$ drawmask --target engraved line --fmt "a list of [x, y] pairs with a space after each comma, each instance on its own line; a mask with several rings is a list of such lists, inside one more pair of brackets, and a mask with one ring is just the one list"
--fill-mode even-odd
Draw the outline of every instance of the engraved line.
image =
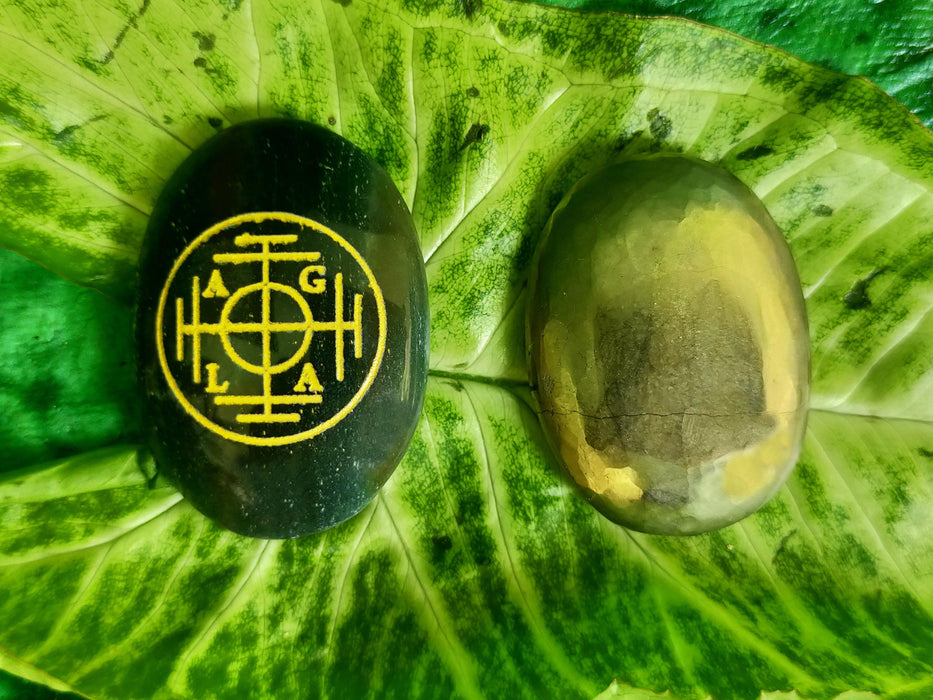
[[193, 324], [183, 324], [182, 329], [184, 334], [193, 336], [201, 333], [220, 334], [226, 327], [219, 323], [203, 323], [196, 326]]
[[[267, 330], [278, 332], [305, 332], [309, 330], [333, 330], [333, 322], [273, 322], [266, 324], [259, 322], [241, 322], [209, 324], [202, 324], [197, 330], [190, 326], [186, 326], [186, 332], [191, 333], [197, 332], [215, 334], [223, 332], [230, 333], [260, 333]], [[323, 327], [327, 324], [331, 327]]]
[[[201, 425], [215, 433], [231, 440], [253, 445], [284, 445], [311, 438], [325, 431], [350, 414], [372, 385], [379, 371], [386, 348], [387, 318], [385, 304], [380, 287], [367, 263], [360, 253], [334, 231], [310, 219], [285, 212], [252, 212], [235, 216], [216, 224], [192, 241], [176, 260], [160, 295], [156, 316], [156, 343], [159, 362], [170, 388], [188, 415]], [[168, 365], [162, 336], [163, 322], [169, 289], [179, 270], [193, 250], [218, 233], [232, 226], [244, 223], [260, 223], [268, 219], [295, 223], [328, 236], [353, 258], [365, 274], [374, 297], [376, 312], [378, 320], [378, 335], [374, 357], [364, 381], [350, 401], [334, 415], [309, 430], [290, 435], [267, 437], [247, 435], [226, 429], [210, 421], [195, 408], [180, 389]], [[220, 333], [226, 350], [228, 343], [223, 324], [199, 324], [188, 328], [196, 332], [207, 329]], [[277, 371], [284, 371], [298, 361], [307, 347], [303, 347], [302, 352], [295, 356], [294, 362], [277, 366]], [[332, 328], [344, 330], [352, 328], [350, 324], [339, 324], [335, 321]], [[295, 291], [294, 300], [304, 302], [304, 298]], [[310, 332], [305, 337], [304, 345], [310, 343]], [[232, 352], [231, 359], [237, 360], [236, 352]]]
[[[193, 382], [200, 385], [201, 379], [201, 338], [200, 334], [193, 334]], [[197, 327], [200, 322], [200, 313], [199, 303], [200, 297], [199, 280], [199, 276], [194, 276], [192, 280], [192, 326]]]
[[272, 415], [272, 398], [271, 377], [272, 379], [271, 371], [268, 371], [263, 374], [263, 391], [262, 402], [264, 409], [264, 415]]
[[268, 416], [272, 415], [272, 372], [267, 372], [262, 375], [262, 396], [257, 398], [261, 398], [262, 410], [263, 413]]
[[271, 301], [269, 284], [270, 278], [269, 245], [264, 241], [263, 246], [261, 299], [262, 303], [261, 317], [262, 333], [262, 361], [264, 386], [267, 382], [266, 377], [270, 375], [271, 361], [271, 310], [270, 305]]
[[[264, 399], [262, 416], [272, 422], [276, 422], [272, 417], [272, 405], [270, 401], [272, 395], [271, 380], [271, 341], [270, 274], [270, 247], [277, 238], [273, 236], [265, 237], [257, 237], [247, 233], [236, 237], [235, 243], [239, 246], [249, 245], [251, 242], [258, 241], [262, 243], [262, 327], [262, 341], [263, 393]], [[256, 422], [254, 418], [242, 414], [237, 416], [238, 422]], [[293, 236], [281, 236], [282, 239], [298, 239]], [[281, 422], [294, 422], [283, 417]]]
[[176, 355], [177, 361], [182, 362], [184, 359], [184, 336], [186, 331], [184, 322], [183, 299], [179, 296], [176, 300]]
[[220, 395], [213, 398], [217, 405], [265, 405], [267, 402], [273, 405], [295, 405], [317, 403], [321, 403], [322, 399], [321, 394], [313, 394], [309, 395], [287, 395], [266, 397], [265, 395]]
[[[322, 321], [323, 322], [313, 322], [309, 324], [312, 330], [329, 330], [346, 332], [353, 329], [351, 325], [337, 321], [326, 322]], [[339, 336], [342, 337], [342, 332]]]
[[306, 322], [283, 322], [266, 324], [251, 322], [246, 322], [234, 323], [224, 326], [224, 330], [229, 333], [262, 332], [266, 330], [280, 332], [305, 332], [309, 330], [322, 330], [319, 324]]
[[361, 323], [362, 305], [362, 294], [356, 294], [354, 304], [354, 340], [355, 358], [359, 360], [362, 356], [362, 327]]
[[335, 352], [336, 356], [336, 378], [339, 382], [344, 380], [344, 357], [343, 314], [343, 277], [342, 273], [337, 273], [335, 277], [335, 325], [337, 325], [335, 337], [336, 348]]
[[268, 243], [270, 245], [289, 244], [298, 241], [298, 236], [294, 234], [252, 234], [247, 232], [236, 236], [234, 241], [236, 246], [241, 247], [257, 244], [261, 244], [265, 247]]
[[284, 422], [296, 423], [300, 421], [300, 414], [295, 413], [285, 414], [269, 414], [261, 413], [259, 414], [241, 414], [237, 415], [236, 420], [241, 423], [286, 423]]
[[[270, 243], [267, 241], [263, 241], [262, 250], [261, 254], [258, 254], [262, 262], [262, 282], [264, 289], [267, 288], [270, 282], [270, 254], [271, 256]], [[265, 315], [263, 318], [266, 319]]]
[[311, 251], [307, 252], [271, 252], [266, 255], [262, 253], [218, 253], [213, 256], [214, 263], [231, 263], [235, 264], [270, 260], [275, 262], [292, 261], [307, 261], [311, 262], [319, 260], [321, 256], [320, 252]]

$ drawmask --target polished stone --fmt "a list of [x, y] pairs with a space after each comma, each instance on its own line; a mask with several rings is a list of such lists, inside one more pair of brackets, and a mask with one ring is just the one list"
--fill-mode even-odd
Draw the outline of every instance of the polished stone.
[[144, 395], [148, 441], [161, 470], [200, 511], [236, 533], [265, 538], [291, 537], [325, 529], [352, 517], [373, 498], [404, 455], [421, 411], [428, 367], [428, 304], [424, 265], [411, 215], [389, 176], [368, 156], [345, 139], [321, 127], [293, 120], [269, 119], [234, 125], [195, 150], [170, 179], [154, 208], [141, 255], [136, 328], [139, 378]]
[[803, 437], [809, 389], [809, 343], [804, 302], [794, 263], [785, 240], [758, 198], [731, 174], [699, 160], [673, 155], [657, 155], [621, 162], [587, 176], [571, 190], [552, 215], [541, 242], [528, 314], [528, 352], [545, 434], [575, 482], [599, 510], [619, 524], [650, 533], [691, 534], [723, 527], [750, 514], [774, 495], [796, 463]]

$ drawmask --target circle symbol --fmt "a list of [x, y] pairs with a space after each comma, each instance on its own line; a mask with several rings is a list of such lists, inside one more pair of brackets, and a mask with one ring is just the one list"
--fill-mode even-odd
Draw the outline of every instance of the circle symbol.
[[[340, 235], [312, 219], [285, 212], [254, 212], [235, 216], [211, 226], [194, 239], [176, 260], [163, 287], [156, 314], [157, 353], [165, 381], [185, 412], [202, 426], [232, 441], [265, 446], [285, 445], [315, 437], [347, 417], [370, 388], [380, 368], [386, 342], [387, 324], [385, 304], [379, 284], [362, 255]], [[290, 336], [295, 342], [281, 342]]]
[[[221, 313], [221, 341], [232, 361], [246, 371], [258, 374], [268, 373], [279, 374], [293, 367], [304, 357], [310, 343], [313, 331], [313, 317], [307, 302], [295, 289], [279, 283], [272, 282], [267, 284], [257, 283], [239, 288], [226, 302]], [[283, 293], [296, 302], [304, 318], [303, 328], [297, 328], [304, 334], [299, 348], [290, 358], [275, 365], [271, 365], [269, 348], [272, 332], [294, 332], [296, 328], [295, 324], [275, 323], [265, 316], [259, 324], [230, 322], [230, 314], [242, 298], [257, 291], [266, 295], [266, 290]], [[263, 365], [256, 365], [243, 359], [232, 345], [230, 338], [231, 333], [245, 333], [256, 332], [257, 328], [262, 335]], [[269, 307], [264, 299], [263, 308], [265, 312]]]

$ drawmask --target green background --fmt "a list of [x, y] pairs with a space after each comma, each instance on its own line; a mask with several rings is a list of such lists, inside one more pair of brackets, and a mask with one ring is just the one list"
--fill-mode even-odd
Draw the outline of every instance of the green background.
[[[776, 45], [806, 60], [842, 72], [866, 76], [906, 106], [928, 126], [933, 122], [933, 6], [928, 0], [854, 0], [779, 2], [755, 2], [743, 0], [665, 2], [616, 0], [565, 0], [548, 4], [599, 11], [613, 10], [644, 15], [672, 15], [712, 24], [760, 42]], [[49, 412], [55, 412], [53, 423], [67, 425], [69, 412], [96, 412], [98, 435], [80, 437], [94, 445], [133, 439], [139, 426], [135, 405], [129, 405], [119, 393], [100, 395], [93, 406], [67, 397], [86, 397], [94, 388], [80, 385], [106, 368], [120, 377], [108, 386], [127, 385], [132, 381], [130, 309], [88, 289], [83, 294], [68, 325], [50, 315], [48, 322], [36, 324], [36, 351], [30, 353], [15, 382], [0, 376], [0, 406], [5, 412], [15, 408], [16, 392], [24, 396], [49, 396], [49, 387], [56, 387], [56, 400], [49, 400]], [[13, 253], [0, 249], [0, 287], [8, 282], [22, 289], [26, 283], [37, 298], [48, 300], [48, 307], [54, 308], [56, 295], [74, 296], [73, 285]], [[0, 424], [0, 443], [10, 448], [4, 457], [7, 468], [58, 458], [85, 449], [81, 442], [70, 439], [67, 432], [39, 446], [30, 437], [28, 427], [18, 426], [18, 434], [5, 434]], [[80, 371], [46, 362], [62, 344], [79, 343], [88, 324], [108, 329], [112, 342], [92, 356], [99, 368], [80, 367]], [[0, 674], [0, 699], [71, 697]], [[6, 324], [15, 323], [14, 300], [0, 298], [0, 316]], [[0, 347], [0, 367], [11, 367], [7, 357], [17, 352], [16, 347]]]

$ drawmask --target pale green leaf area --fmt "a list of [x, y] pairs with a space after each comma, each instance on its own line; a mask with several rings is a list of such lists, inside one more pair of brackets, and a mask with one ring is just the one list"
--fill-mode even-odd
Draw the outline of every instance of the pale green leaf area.
[[844, 73], [866, 76], [921, 118], [928, 126], [933, 124], [933, 52], [930, 38], [933, 34], [933, 5], [925, 0], [877, 0], [861, 2], [814, 2], [810, 0], [741, 0], [714, 2], [702, 2], [698, 0], [556, 0], [549, 4], [592, 10], [608, 10], [644, 15], [668, 15], [684, 17], [720, 27], [757, 41], [777, 46], [804, 59]]
[[[634, 688], [616, 680], [602, 693], [593, 700], [676, 700], [669, 691], [663, 694], [658, 694], [647, 690]], [[775, 692], [762, 692], [758, 700], [809, 700], [799, 695], [796, 691], [785, 692], [777, 691]], [[878, 696], [871, 693], [856, 691], [847, 691], [836, 696], [833, 700], [877, 700]]]
[[[648, 20], [501, 2], [112, 1], [1, 1], [0, 12], [0, 243], [83, 287], [28, 274], [13, 254], [2, 257], [3, 361], [4, 441], [23, 467], [0, 475], [0, 667], [42, 683], [100, 698], [384, 697], [541, 698], [755, 698], [928, 699], [933, 693], [933, 401], [933, 136], [914, 117], [864, 80], [841, 76], [719, 30], [679, 20]], [[359, 516], [325, 533], [288, 542], [238, 538], [210, 523], [151, 475], [154, 467], [135, 445], [39, 463], [136, 434], [132, 378], [125, 367], [131, 312], [85, 286], [124, 302], [132, 299], [136, 256], [148, 213], [165, 179], [194, 147], [231, 122], [282, 114], [329, 125], [371, 153], [393, 176], [413, 212], [427, 263], [432, 317], [432, 376], [422, 422], [404, 461], [377, 499]], [[814, 408], [800, 465], [775, 500], [750, 519], [714, 534], [682, 539], [640, 535], [608, 523], [569, 485], [545, 447], [529, 397], [523, 334], [525, 286], [537, 238], [550, 212], [576, 178], [617, 157], [655, 151], [683, 151], [721, 164], [755, 189], [786, 234], [804, 285], [811, 327]], [[36, 311], [33, 284], [47, 301]]]
[[5, 477], [0, 494], [0, 604], [4, 647], [75, 688], [100, 697], [350, 697], [592, 697], [603, 689], [606, 675], [657, 693], [670, 689], [678, 698], [756, 698], [762, 689], [796, 689], [805, 697], [829, 698], [847, 686], [872, 689], [889, 698], [920, 698], [931, 692], [933, 593], [929, 584], [933, 547], [926, 524], [933, 483], [917, 453], [933, 442], [933, 426], [912, 421], [881, 420], [814, 412], [803, 458], [788, 486], [762, 512], [734, 527], [704, 537], [672, 538], [634, 534], [609, 523], [573, 492], [543, 449], [535, 416], [512, 392], [482, 383], [432, 379], [424, 418], [405, 460], [376, 501], [357, 518], [319, 535], [282, 542], [240, 538], [207, 522], [170, 488], [146, 483], [134, 449], [116, 449]]

